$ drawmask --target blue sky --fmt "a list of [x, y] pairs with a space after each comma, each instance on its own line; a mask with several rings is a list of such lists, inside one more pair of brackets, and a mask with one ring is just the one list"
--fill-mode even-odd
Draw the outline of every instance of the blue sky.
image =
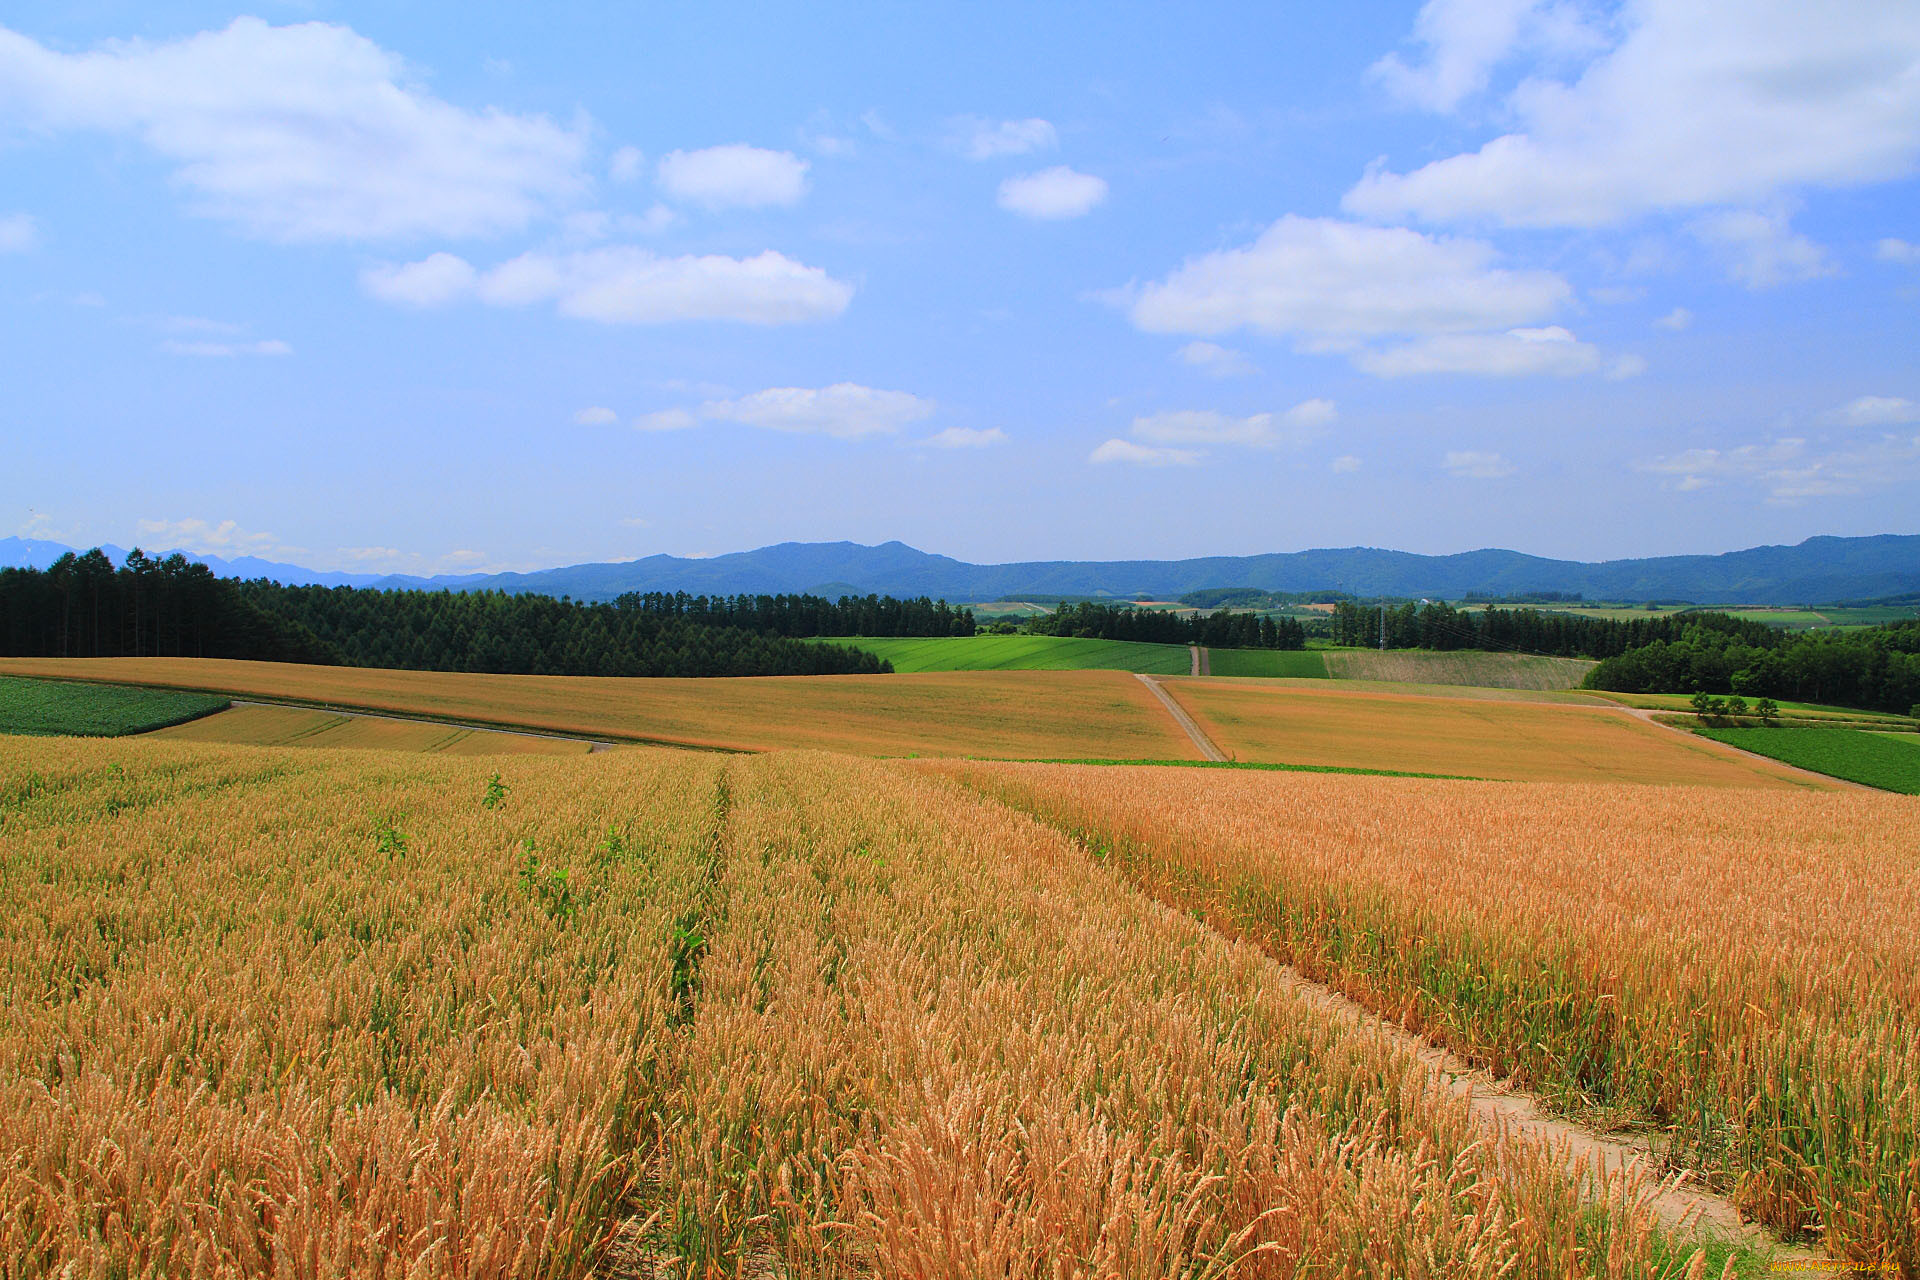
[[1920, 531], [1920, 6], [1884, 2], [1435, 0], [1409, 4], [592, 6], [11, 4], [0, 24], [1, 533], [271, 557], [321, 568], [437, 572], [730, 551], [785, 540], [901, 541], [968, 559], [1173, 557], [1361, 544], [1439, 553], [1493, 545], [1576, 559], [1718, 550], [1825, 534]]

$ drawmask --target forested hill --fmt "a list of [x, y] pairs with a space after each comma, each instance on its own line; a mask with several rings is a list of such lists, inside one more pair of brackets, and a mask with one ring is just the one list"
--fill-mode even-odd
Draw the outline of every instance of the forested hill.
[[[1820, 604], [1920, 592], [1920, 534], [1852, 538], [1816, 537], [1792, 546], [1767, 546], [1722, 554], [1582, 563], [1492, 549], [1436, 556], [1370, 548], [1323, 549], [1238, 557], [1097, 562], [1045, 561], [982, 565], [922, 552], [904, 544], [790, 543], [698, 560], [661, 555], [625, 562], [584, 564], [535, 572], [429, 579], [354, 579], [352, 584], [528, 592], [606, 602], [628, 593], [679, 592], [707, 595], [802, 593], [991, 600], [1028, 593], [1041, 596], [1153, 596], [1168, 598], [1207, 588], [1243, 587], [1275, 592], [1341, 591], [1360, 596], [1460, 599], [1474, 593], [1503, 598], [1555, 592], [1597, 600], [1680, 600], [1710, 604]], [[336, 583], [341, 577], [287, 566], [237, 562], [212, 566], [218, 576], [267, 576], [283, 582]], [[56, 545], [0, 538], [0, 564], [48, 564]]]
[[1149, 594], [1164, 599], [1204, 588], [1240, 586], [1270, 591], [1341, 590], [1353, 595], [1460, 599], [1473, 592], [1499, 596], [1544, 592], [1578, 593], [1589, 599], [1626, 600], [1678, 599], [1701, 603], [1825, 603], [1841, 597], [1875, 597], [1920, 590], [1920, 536], [1885, 535], [1865, 538], [1815, 537], [1792, 547], [1764, 547], [1718, 555], [1581, 563], [1492, 549], [1437, 557], [1367, 547], [1169, 561], [1039, 562], [979, 565], [921, 552], [896, 541], [871, 548], [852, 543], [786, 544], [696, 561], [660, 555], [622, 564], [597, 564], [480, 579], [477, 586], [605, 599], [636, 590], [747, 592], [804, 590], [826, 580], [854, 584], [866, 592], [979, 601], [1030, 593], [1070, 596]]

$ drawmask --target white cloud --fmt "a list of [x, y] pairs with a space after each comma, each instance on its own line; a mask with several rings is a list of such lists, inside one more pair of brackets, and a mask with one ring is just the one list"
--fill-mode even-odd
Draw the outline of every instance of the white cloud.
[[1920, 263], [1920, 246], [1897, 238], [1884, 238], [1877, 243], [1877, 255], [1881, 260], [1904, 264], [1913, 264]]
[[1516, 473], [1518, 468], [1500, 453], [1477, 451], [1450, 451], [1445, 454], [1442, 465], [1447, 472], [1458, 478], [1485, 479], [1496, 479], [1508, 477]]
[[1902, 425], [1920, 421], [1920, 404], [1904, 398], [1881, 396], [1863, 396], [1823, 413], [1820, 420], [1827, 425], [1857, 427]]
[[1203, 455], [1198, 451], [1175, 448], [1147, 446], [1119, 438], [1112, 438], [1095, 448], [1089, 455], [1089, 461], [1096, 464], [1120, 463], [1155, 467], [1196, 465]]
[[1136, 438], [1163, 445], [1198, 444], [1231, 444], [1267, 448], [1299, 445], [1316, 437], [1337, 420], [1337, 408], [1331, 400], [1311, 398], [1282, 413], [1261, 413], [1238, 419], [1215, 411], [1174, 411], [1134, 418], [1130, 431]]
[[711, 209], [794, 205], [805, 195], [809, 163], [790, 153], [735, 143], [693, 151], [673, 151], [661, 159], [657, 168], [660, 183], [671, 197]]
[[575, 424], [590, 426], [610, 425], [618, 420], [618, 415], [610, 408], [603, 406], [590, 406], [578, 410], [574, 415]]
[[934, 413], [934, 402], [905, 392], [880, 390], [852, 383], [841, 383], [823, 388], [770, 388], [738, 399], [709, 401], [700, 405], [699, 417], [788, 432], [825, 434], [843, 439], [893, 433]]
[[944, 449], [982, 448], [1006, 442], [1008, 438], [1005, 432], [999, 428], [976, 429], [956, 426], [948, 428], [920, 442], [923, 446]]
[[1076, 171], [1062, 165], [1029, 174], [1008, 178], [999, 186], [998, 203], [1003, 210], [1031, 218], [1047, 220], [1071, 219], [1085, 215], [1105, 200], [1109, 187], [1103, 179]]
[[608, 176], [614, 182], [623, 184], [635, 182], [641, 175], [644, 163], [644, 154], [639, 148], [629, 145], [618, 147], [612, 154], [608, 163]]
[[1744, 210], [1719, 213], [1696, 221], [1691, 228], [1696, 237], [1719, 253], [1731, 277], [1755, 289], [1834, 274], [1836, 270], [1825, 250], [1803, 235], [1792, 232], [1784, 215]]
[[0, 117], [40, 131], [91, 130], [133, 136], [176, 165], [174, 181], [190, 193], [193, 211], [237, 224], [255, 235], [291, 241], [482, 235], [517, 229], [582, 192], [586, 128], [565, 129], [542, 117], [460, 109], [428, 93], [410, 77], [401, 59], [345, 27], [318, 23], [276, 27], [244, 16], [225, 28], [165, 43], [119, 40], [88, 53], [64, 54], [0, 27]]
[[1358, 471], [1363, 465], [1362, 459], [1354, 455], [1341, 455], [1331, 460], [1330, 469], [1336, 473], [1346, 474]]
[[36, 247], [38, 240], [37, 222], [28, 214], [18, 213], [0, 218], [0, 254], [26, 252]]
[[643, 431], [668, 431], [690, 429], [698, 424], [698, 419], [688, 410], [681, 408], [671, 408], [642, 415], [633, 421], [633, 428]]
[[1250, 246], [1192, 257], [1164, 280], [1140, 289], [1130, 305], [1133, 324], [1145, 331], [1213, 336], [1244, 328], [1271, 335], [1295, 337], [1308, 350], [1346, 350], [1366, 339], [1398, 334], [1454, 333], [1523, 324], [1544, 318], [1572, 299], [1571, 286], [1554, 272], [1498, 268], [1494, 248], [1482, 240], [1432, 237], [1408, 229], [1372, 227], [1340, 220], [1289, 215], [1278, 220]]
[[552, 301], [561, 315], [610, 323], [648, 324], [687, 320], [725, 320], [772, 325], [827, 319], [842, 313], [852, 297], [852, 287], [771, 250], [743, 260], [719, 255], [664, 257], [628, 245], [568, 253], [530, 252], [481, 273], [453, 254], [438, 253], [418, 263], [370, 268], [361, 275], [363, 287], [376, 298], [407, 305], [433, 306], [473, 297], [492, 305], [509, 306]]
[[1618, 356], [1608, 363], [1603, 375], [1608, 379], [1616, 381], [1630, 379], [1644, 374], [1649, 366], [1644, 357], [1630, 353]]
[[246, 342], [227, 342], [167, 340], [160, 343], [160, 350], [173, 355], [222, 358], [240, 356], [262, 356], [275, 357], [291, 355], [293, 349], [287, 342], [275, 339]]
[[1224, 378], [1257, 374], [1259, 369], [1241, 352], [1202, 340], [1196, 340], [1180, 348], [1177, 354], [1182, 361], [1209, 377]]
[[1699, 448], [1644, 461], [1636, 469], [1668, 478], [1669, 486], [1682, 491], [1695, 491], [1728, 481], [1764, 488], [1771, 503], [1793, 504], [1809, 498], [1854, 495], [1888, 485], [1913, 483], [1913, 463], [1920, 460], [1920, 436], [1908, 439], [1889, 436], [1868, 444], [1824, 451], [1813, 449], [1805, 438], [1789, 437], [1729, 449]]
[[448, 252], [437, 252], [422, 260], [402, 265], [380, 264], [365, 269], [359, 276], [363, 289], [372, 296], [389, 303], [414, 307], [432, 307], [446, 304], [470, 294], [478, 278], [475, 269], [464, 259]]
[[1500, 334], [1436, 334], [1394, 348], [1361, 350], [1353, 359], [1357, 367], [1376, 376], [1389, 377], [1439, 373], [1458, 373], [1497, 377], [1546, 375], [1569, 376], [1594, 372], [1602, 366], [1598, 348], [1580, 341], [1562, 326], [1540, 328], [1516, 328]]
[[[1436, 161], [1406, 174], [1373, 169], [1345, 196], [1345, 208], [1369, 218], [1490, 219], [1515, 227], [1605, 227], [1657, 210], [1759, 204], [1795, 188], [1852, 186], [1904, 177], [1920, 157], [1920, 7], [1877, 0], [1833, 0], [1816, 6], [1795, 0], [1673, 0], [1627, 6], [1618, 42], [1570, 81], [1530, 74], [1505, 101], [1505, 111], [1520, 127], [1471, 152]], [[1481, 81], [1490, 55], [1461, 53], [1458, 72], [1432, 69], [1430, 100], [1440, 103]], [[1497, 30], [1481, 47], [1500, 46]]]
[[1055, 127], [1045, 119], [1006, 120], [995, 122], [964, 116], [955, 122], [960, 138], [960, 146], [969, 159], [979, 161], [1000, 157], [1022, 155], [1055, 147], [1058, 141]]
[[1389, 54], [1371, 67], [1369, 74], [1397, 98], [1430, 110], [1449, 113], [1467, 98], [1485, 89], [1492, 71], [1524, 47], [1544, 48], [1549, 51], [1592, 47], [1595, 37], [1567, 9], [1542, 4], [1540, 0], [1428, 0], [1415, 19], [1414, 39], [1427, 48], [1424, 64], [1410, 66], [1397, 54]]
[[228, 558], [251, 555], [259, 557], [283, 549], [274, 534], [241, 529], [233, 519], [214, 523], [198, 518], [185, 518], [176, 520], [139, 519], [136, 523], [136, 536], [146, 546]]
[[1685, 307], [1676, 307], [1671, 311], [1653, 322], [1656, 327], [1676, 331], [1686, 330], [1691, 324], [1693, 319], [1693, 313]]

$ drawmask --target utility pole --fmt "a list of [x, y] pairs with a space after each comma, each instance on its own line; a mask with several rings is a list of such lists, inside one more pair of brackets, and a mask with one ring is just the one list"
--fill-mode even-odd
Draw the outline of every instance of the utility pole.
[[1384, 651], [1386, 647], [1386, 635], [1385, 606], [1383, 602], [1379, 607], [1379, 650]]

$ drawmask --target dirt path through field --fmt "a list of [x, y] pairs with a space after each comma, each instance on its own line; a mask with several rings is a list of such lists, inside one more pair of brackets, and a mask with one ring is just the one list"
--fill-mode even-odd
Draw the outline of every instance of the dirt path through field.
[[[1425, 1064], [1452, 1094], [1465, 1098], [1476, 1117], [1490, 1126], [1549, 1144], [1560, 1151], [1566, 1164], [1598, 1183], [1634, 1170], [1649, 1174], [1657, 1161], [1647, 1142], [1631, 1136], [1604, 1136], [1553, 1115], [1537, 1096], [1506, 1088], [1460, 1058], [1326, 986], [1306, 978], [1290, 966], [1274, 961], [1284, 983], [1297, 995], [1359, 1029], [1376, 1035]], [[1650, 1200], [1665, 1224], [1701, 1223], [1724, 1238], [1771, 1250], [1774, 1269], [1806, 1276], [1844, 1276], [1852, 1273], [1823, 1253], [1779, 1242], [1763, 1226], [1744, 1220], [1732, 1203], [1679, 1174], [1658, 1182]]]
[[1623, 707], [1619, 709], [1663, 730], [1681, 735], [1696, 743], [1705, 743], [1741, 757], [1765, 762], [1794, 774], [1843, 788], [1870, 791], [1878, 789], [1860, 783], [1796, 766], [1769, 756], [1695, 734], [1657, 718], [1675, 713], [1642, 708]]
[[1151, 690], [1187, 734], [1206, 760], [1214, 762], [1225, 762], [1228, 758], [1201, 729], [1188, 713], [1160, 683], [1155, 677], [1140, 672], [1136, 677]]

